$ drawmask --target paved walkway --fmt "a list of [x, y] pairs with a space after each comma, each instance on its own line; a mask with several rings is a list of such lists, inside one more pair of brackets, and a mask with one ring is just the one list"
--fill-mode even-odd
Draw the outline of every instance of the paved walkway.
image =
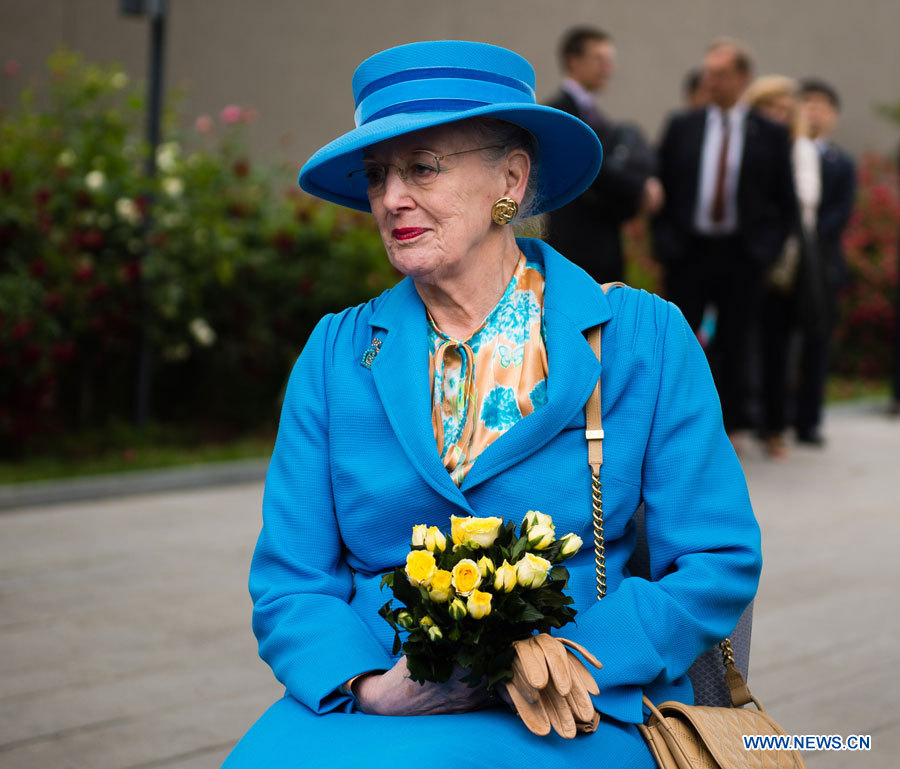
[[[261, 484], [255, 484], [139, 496], [8, 511], [0, 515], [0, 768], [11, 769], [215, 769], [247, 726], [282, 692], [258, 657], [250, 629], [246, 574], [260, 519]], [[790, 734], [871, 734], [872, 750], [867, 753], [808, 753], [808, 769], [894, 769], [900, 761], [900, 557], [900, 425], [869, 409], [832, 411], [828, 422], [829, 447], [826, 451], [796, 450], [789, 462], [775, 464], [749, 449], [744, 461], [756, 510], [763, 527], [766, 564], [755, 613], [751, 687]]]

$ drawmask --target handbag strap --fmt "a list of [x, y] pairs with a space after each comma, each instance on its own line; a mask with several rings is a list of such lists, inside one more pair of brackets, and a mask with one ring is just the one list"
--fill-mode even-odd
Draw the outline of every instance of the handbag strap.
[[[595, 546], [595, 570], [598, 601], [606, 595], [606, 568], [600, 471], [603, 463], [602, 444], [604, 433], [602, 426], [601, 397], [601, 377], [599, 377], [585, 407], [586, 428], [585, 433], [588, 444], [588, 463], [591, 471], [594, 542]], [[735, 664], [730, 639], [726, 638], [720, 644], [725, 672], [725, 682], [728, 687], [733, 707], [740, 707], [752, 701], [761, 710], [765, 710], [752, 694], [743, 676]], [[598, 325], [588, 330], [586, 336], [599, 361], [601, 361], [602, 328]], [[601, 285], [604, 293], [615, 287], [625, 287], [623, 282], [611, 282]]]

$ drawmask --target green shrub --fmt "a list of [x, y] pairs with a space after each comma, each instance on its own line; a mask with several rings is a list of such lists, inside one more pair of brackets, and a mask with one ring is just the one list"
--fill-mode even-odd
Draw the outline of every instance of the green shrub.
[[166, 141], [157, 151], [157, 177], [147, 176], [141, 99], [120, 69], [87, 64], [76, 54], [64, 50], [52, 55], [44, 85], [23, 90], [19, 110], [0, 114], [0, 455], [15, 456], [64, 432], [93, 429], [134, 414], [137, 364], [144, 317], [151, 342], [153, 418], [206, 425], [225, 433], [274, 417], [285, 378], [314, 323], [322, 314], [367, 300], [396, 281], [371, 218], [313, 200], [297, 191], [295, 171], [266, 169], [249, 159], [242, 136], [256, 115], [249, 108], [225, 107], [218, 121], [201, 115], [192, 135], [179, 135], [169, 115]]

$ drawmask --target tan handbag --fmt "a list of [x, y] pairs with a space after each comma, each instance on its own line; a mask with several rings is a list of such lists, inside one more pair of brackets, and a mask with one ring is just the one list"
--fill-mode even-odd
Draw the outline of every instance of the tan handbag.
[[[742, 675], [735, 665], [729, 640], [725, 639], [721, 644], [726, 681], [731, 695], [732, 707], [695, 706], [669, 700], [656, 706], [644, 695], [643, 702], [650, 712], [648, 723], [638, 727], [660, 769], [807, 769], [799, 751], [775, 750], [744, 750], [743, 735], [785, 735], [783, 731], [751, 693]], [[595, 550], [595, 565], [598, 601], [606, 594], [606, 574], [600, 470], [603, 462], [602, 445], [604, 433], [602, 428], [600, 378], [585, 407], [589, 460], [592, 476], [592, 495]], [[601, 328], [597, 326], [589, 331], [587, 337], [599, 361], [601, 354]], [[603, 291], [622, 283], [603, 284]], [[755, 704], [756, 710], [741, 707], [751, 702]]]

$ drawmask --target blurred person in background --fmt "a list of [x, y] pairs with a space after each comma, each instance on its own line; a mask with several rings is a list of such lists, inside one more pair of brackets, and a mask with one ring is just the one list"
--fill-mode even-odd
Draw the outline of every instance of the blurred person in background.
[[756, 320], [765, 273], [778, 258], [795, 220], [795, 204], [790, 157], [790, 143], [787, 130], [749, 109], [741, 100], [752, 74], [752, 58], [745, 45], [725, 37], [710, 45], [703, 60], [703, 79], [710, 102], [707, 107], [679, 112], [669, 119], [659, 149], [659, 173], [665, 192], [665, 205], [654, 221], [654, 253], [664, 268], [667, 297], [681, 308], [695, 333], [699, 330], [708, 305], [717, 311], [716, 339], [711, 347], [718, 351], [715, 371], [726, 429], [738, 449], [740, 432], [750, 425], [747, 413], [750, 334]]
[[624, 222], [643, 212], [654, 215], [662, 205], [662, 187], [653, 174], [653, 152], [636, 126], [612, 121], [596, 106], [595, 95], [603, 92], [615, 70], [616, 51], [611, 37], [603, 30], [578, 26], [565, 35], [559, 49], [564, 76], [559, 90], [546, 104], [580, 118], [594, 129], [604, 148], [604, 162], [593, 184], [579, 197], [550, 214], [547, 241], [600, 282], [624, 280], [624, 260], [620, 229]]
[[821, 427], [830, 338], [836, 317], [838, 291], [847, 279], [842, 236], [851, 214], [855, 195], [856, 170], [852, 157], [832, 141], [832, 134], [839, 120], [840, 101], [837, 91], [824, 80], [808, 78], [800, 83], [801, 114], [820, 156], [822, 190], [818, 213], [817, 231], [822, 264], [823, 322], [803, 328], [800, 358], [800, 372], [794, 421], [797, 440], [804, 445], [820, 447], [824, 445]]
[[[778, 260], [769, 271], [764, 289], [760, 327], [760, 357], [763, 372], [762, 429], [767, 453], [777, 460], [789, 456], [784, 434], [788, 423], [788, 400], [791, 344], [799, 328], [805, 339], [818, 337], [825, 322], [825, 277], [817, 242], [817, 215], [821, 198], [822, 181], [819, 152], [809, 136], [797, 102], [798, 84], [794, 79], [780, 75], [768, 75], [754, 80], [743, 98], [748, 106], [774, 122], [785, 126], [793, 137], [791, 158], [798, 214], [794, 230], [788, 238]], [[798, 403], [796, 409], [798, 413], [804, 406]]]
[[709, 101], [705, 86], [703, 79], [703, 71], [699, 68], [693, 68], [685, 75], [682, 86], [684, 105], [687, 108], [705, 107]]

